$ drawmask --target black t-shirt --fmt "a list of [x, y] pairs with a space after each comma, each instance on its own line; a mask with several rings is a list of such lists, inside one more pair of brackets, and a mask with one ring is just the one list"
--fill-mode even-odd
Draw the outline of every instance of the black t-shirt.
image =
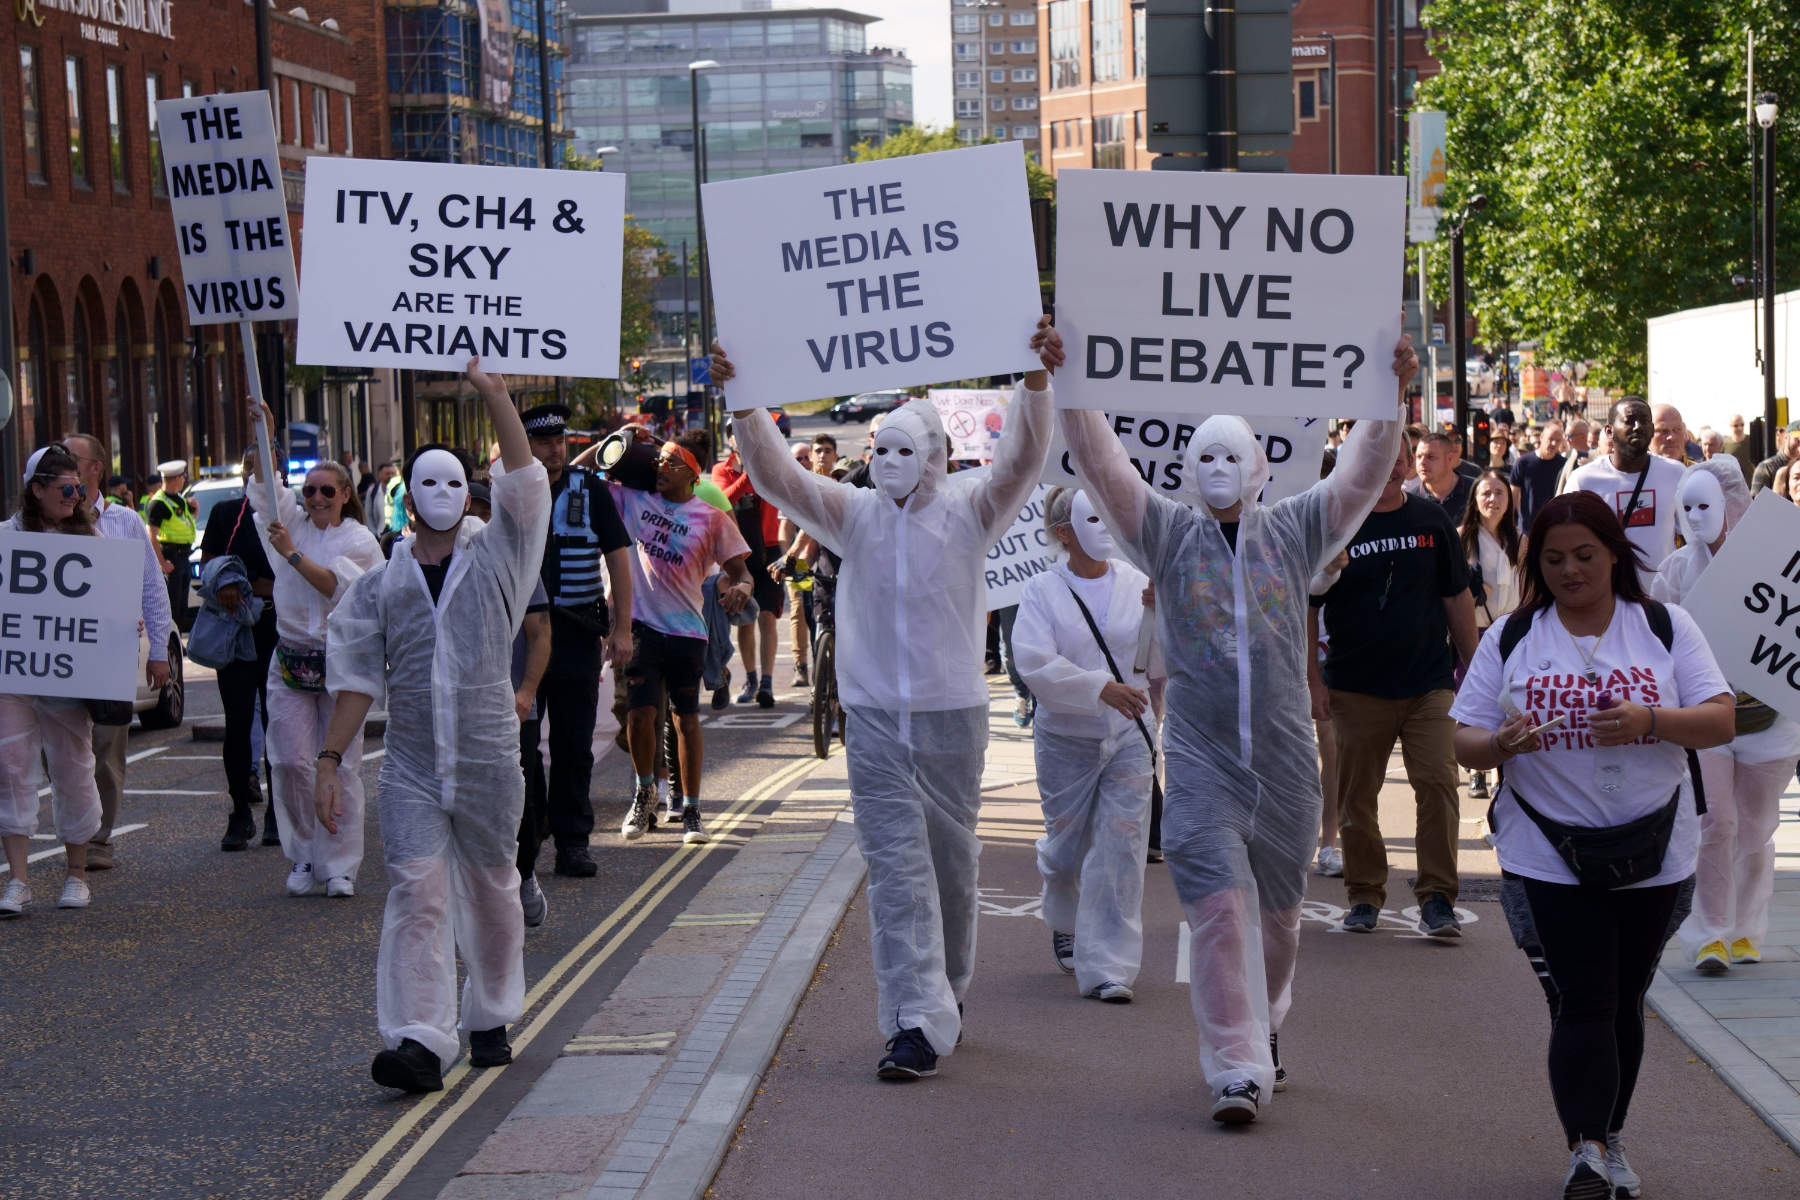
[[1473, 483], [1470, 478], [1458, 473], [1451, 491], [1441, 499], [1426, 489], [1423, 479], [1419, 480], [1418, 490], [1411, 493], [1440, 507], [1447, 515], [1453, 527], [1460, 525], [1472, 495]]
[[1235, 555], [1237, 547], [1238, 534], [1241, 522], [1235, 521], [1226, 522], [1220, 521], [1220, 529]]
[[1567, 454], [1545, 459], [1533, 451], [1521, 456], [1515, 463], [1510, 474], [1510, 482], [1521, 489], [1521, 501], [1519, 513], [1519, 527], [1523, 530], [1529, 529], [1531, 522], [1544, 504], [1555, 495], [1562, 470], [1567, 461]]
[[1400, 509], [1372, 513], [1348, 543], [1349, 562], [1335, 585], [1312, 604], [1323, 607], [1323, 625], [1329, 640], [1323, 671], [1326, 684], [1333, 689], [1392, 699], [1417, 697], [1432, 690], [1453, 688], [1454, 662], [1444, 601], [1468, 589], [1468, 568], [1457, 533], [1441, 505], [1406, 494]]
[[449, 568], [453, 559], [453, 554], [446, 556], [441, 562], [434, 564], [418, 563], [435, 606], [439, 601], [441, 591]]
[[240, 558], [251, 581], [273, 580], [274, 574], [254, 525], [253, 516], [246, 508], [246, 500], [221, 500], [211, 511], [200, 543], [203, 560], [229, 554]]
[[[585, 524], [598, 539], [602, 557], [613, 551], [629, 547], [632, 543], [619, 515], [608, 487], [590, 474], [584, 482]], [[554, 596], [560, 584], [561, 562], [556, 550], [556, 535], [553, 527], [548, 535], [549, 539], [540, 574], [547, 594]], [[553, 508], [567, 487], [571, 470], [565, 469], [551, 486]]]

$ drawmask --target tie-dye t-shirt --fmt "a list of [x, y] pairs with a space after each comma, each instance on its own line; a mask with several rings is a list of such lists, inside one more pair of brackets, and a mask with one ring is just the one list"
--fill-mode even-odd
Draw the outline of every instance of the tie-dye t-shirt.
[[694, 497], [677, 505], [655, 493], [627, 489], [614, 482], [610, 491], [624, 523], [635, 543], [631, 559], [633, 588], [632, 618], [668, 635], [707, 639], [708, 633], [703, 614], [702, 582], [719, 565], [749, 552], [733, 517]]

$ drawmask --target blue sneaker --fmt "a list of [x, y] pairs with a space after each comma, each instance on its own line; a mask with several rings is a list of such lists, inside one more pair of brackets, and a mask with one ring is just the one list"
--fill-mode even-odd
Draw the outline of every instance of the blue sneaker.
[[1342, 921], [1342, 927], [1348, 931], [1362, 933], [1373, 933], [1378, 923], [1380, 911], [1375, 905], [1366, 903], [1354, 904]]
[[887, 1043], [887, 1052], [877, 1065], [878, 1078], [895, 1081], [908, 1081], [936, 1074], [937, 1055], [921, 1030], [906, 1027]]

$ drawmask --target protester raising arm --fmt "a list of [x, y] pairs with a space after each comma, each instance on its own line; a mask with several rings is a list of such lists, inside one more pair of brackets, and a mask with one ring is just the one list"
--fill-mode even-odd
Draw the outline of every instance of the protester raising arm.
[[503, 378], [491, 375], [480, 369], [478, 356], [470, 360], [466, 368], [467, 378], [482, 400], [495, 429], [505, 471], [509, 473], [525, 469], [535, 463], [521, 418], [506, 389]]
[[1066, 359], [1048, 315], [1041, 316], [1030, 345], [1040, 356], [1041, 368], [1026, 373], [1007, 410], [1003, 433], [996, 446], [988, 475], [972, 495], [978, 517], [991, 542], [1000, 537], [1013, 524], [1042, 473], [1051, 436], [1052, 406], [1049, 374]]
[[[792, 458], [773, 420], [753, 419], [758, 410], [733, 411], [733, 426], [744, 468], [758, 495], [841, 553], [841, 539], [855, 492], [833, 480], [810, 473]], [[736, 369], [717, 342], [712, 347], [712, 378], [721, 385], [733, 377]]]
[[[1398, 410], [1390, 420], [1358, 420], [1338, 450], [1336, 464], [1330, 475], [1316, 485], [1325, 496], [1325, 525], [1330, 533], [1326, 558], [1332, 557], [1366, 518], [1384, 486], [1398, 454], [1403, 427]], [[1403, 335], [1394, 350], [1392, 369], [1397, 381], [1397, 404], [1404, 405], [1406, 389], [1418, 371], [1418, 359], [1407, 336]]]

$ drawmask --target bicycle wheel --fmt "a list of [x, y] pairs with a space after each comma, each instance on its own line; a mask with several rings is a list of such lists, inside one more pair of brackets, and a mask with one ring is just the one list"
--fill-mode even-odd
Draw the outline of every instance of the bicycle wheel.
[[811, 713], [812, 717], [813, 743], [816, 756], [822, 759], [829, 757], [831, 737], [836, 723], [836, 693], [834, 633], [829, 630], [822, 630], [814, 645]]

